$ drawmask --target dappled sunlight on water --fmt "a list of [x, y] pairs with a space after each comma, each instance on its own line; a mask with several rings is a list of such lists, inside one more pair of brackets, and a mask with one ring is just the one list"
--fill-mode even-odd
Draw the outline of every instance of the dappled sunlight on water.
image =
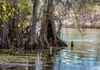
[[[16, 61], [14, 61], [10, 62], [13, 58], [12, 58], [13, 56], [9, 55], [9, 59], [9, 64], [1, 64], [0, 62], [0, 66], [1, 68], [0, 70], [96, 70], [100, 70], [100, 30], [98, 29], [92, 30], [94, 29], [85, 29], [85, 31], [83, 35], [80, 33], [78, 29], [66, 29], [62, 28], [65, 29], [61, 31], [63, 31], [61, 37], [66, 43], [68, 43], [69, 46], [65, 48], [57, 49], [53, 49], [52, 52], [51, 52], [47, 50], [40, 52], [39, 51], [34, 53], [22, 56], [20, 54], [20, 57], [14, 56], [17, 57], [17, 61], [18, 59], [19, 61], [17, 64]], [[74, 41], [74, 47], [72, 51], [70, 47], [70, 42], [73, 41]], [[63, 35], [67, 35], [68, 36], [63, 36]], [[22, 61], [23, 59], [24, 61], [24, 62]], [[3, 56], [6, 57], [8, 56]], [[1, 59], [0, 61], [2, 61]], [[10, 57], [11, 56], [11, 59]]]

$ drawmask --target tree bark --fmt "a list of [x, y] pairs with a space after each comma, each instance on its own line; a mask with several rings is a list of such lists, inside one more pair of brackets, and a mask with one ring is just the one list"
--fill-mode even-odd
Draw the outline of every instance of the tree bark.
[[39, 0], [34, 0], [33, 3], [33, 10], [32, 14], [33, 12], [32, 16], [32, 20], [31, 33], [29, 40], [29, 46], [32, 48], [36, 47], [38, 43], [37, 39], [36, 28], [37, 22], [38, 12], [38, 8]]
[[53, 0], [47, 0], [44, 2], [48, 5], [46, 5], [46, 10], [45, 8], [43, 12], [44, 16], [43, 14], [43, 19], [41, 25], [41, 31], [40, 36], [41, 34], [40, 40], [42, 41], [40, 41], [43, 47], [44, 46], [51, 46], [49, 45], [56, 46], [58, 45], [61, 46], [59, 45], [64, 46], [68, 46], [58, 38], [57, 37], [57, 33], [55, 24], [54, 19], [54, 18], [53, 14], [54, 16], [53, 12], [54, 8], [53, 4]]
[[44, 18], [41, 24], [41, 40], [42, 38], [41, 42], [43, 43], [40, 43], [44, 46], [47, 46], [51, 44], [52, 43], [54, 43], [54, 41], [56, 38], [56, 34], [54, 21], [53, 16], [53, 0], [48, 0], [44, 2], [48, 5], [47, 6], [46, 8], [43, 12], [44, 14], [43, 18], [44, 16]]

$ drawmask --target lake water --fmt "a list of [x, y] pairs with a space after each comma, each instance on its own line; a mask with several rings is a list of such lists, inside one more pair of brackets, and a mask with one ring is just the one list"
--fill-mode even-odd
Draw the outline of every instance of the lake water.
[[[51, 50], [53, 52], [51, 52], [48, 50], [37, 50], [30, 54], [17, 55], [15, 56], [16, 55], [11, 55], [3, 54], [5, 55], [0, 55], [0, 70], [100, 70], [100, 29], [85, 29], [80, 31], [79, 29], [73, 29], [69, 28], [71, 29], [62, 28], [61, 33], [61, 39], [68, 44], [68, 47], [59, 49], [55, 49]], [[73, 41], [74, 43], [74, 47], [72, 51], [70, 47], [70, 42]]]

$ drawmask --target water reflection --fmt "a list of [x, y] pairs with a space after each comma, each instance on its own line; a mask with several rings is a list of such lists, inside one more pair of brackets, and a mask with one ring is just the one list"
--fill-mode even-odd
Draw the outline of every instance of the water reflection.
[[35, 68], [36, 66], [35, 70], [42, 70], [42, 64], [41, 57], [41, 53], [38, 53], [37, 56], [37, 58], [35, 62]]
[[[5, 64], [3, 68], [0, 63], [0, 68], [1, 68], [0, 70], [100, 70], [100, 32], [99, 32], [100, 30], [95, 30], [89, 29], [85, 30], [85, 33], [83, 35], [81, 34], [80, 33], [77, 29], [68, 29], [67, 37], [65, 36], [63, 36], [63, 40], [64, 39], [67, 39], [65, 40], [64, 41], [68, 40], [67, 41], [69, 45], [67, 48], [60, 49], [58, 50], [51, 48], [49, 50], [45, 50], [41, 52], [35, 52], [31, 54], [30, 53], [27, 58], [27, 55], [25, 55], [26, 57], [23, 56], [23, 55], [18, 59], [25, 58], [26, 59], [25, 63], [23, 63], [20, 61], [21, 62], [16, 65], [16, 61], [15, 63], [15, 66], [8, 68], [4, 68], [5, 66]], [[74, 46], [73, 50], [70, 50], [70, 44], [71, 46], [70, 42], [73, 41], [74, 41]], [[11, 66], [12, 64], [13, 63], [8, 64]], [[65, 29], [61, 31], [63, 31], [67, 29]], [[65, 32], [67, 31], [65, 31], [64, 34], [66, 34]], [[16, 60], [18, 60], [17, 58]]]

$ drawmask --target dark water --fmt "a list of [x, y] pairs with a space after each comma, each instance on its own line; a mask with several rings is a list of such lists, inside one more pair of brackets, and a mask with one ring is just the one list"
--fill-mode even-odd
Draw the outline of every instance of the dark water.
[[[2, 58], [0, 55], [0, 61], [1, 61], [0, 65], [1, 69], [0, 70], [100, 70], [100, 30], [98, 29], [84, 29], [84, 33], [82, 30], [81, 32], [77, 29], [67, 29], [63, 28], [61, 34], [62, 32], [61, 37], [61, 39], [67, 43], [68, 43], [69, 46], [67, 48], [55, 49], [53, 50], [51, 49], [52, 52], [51, 52], [47, 50], [43, 51], [37, 50], [40, 52], [34, 52], [31, 54], [16, 56], [6, 55], [2, 55]], [[70, 46], [70, 42], [72, 41], [74, 42], [74, 46], [73, 50], [69, 50], [71, 49]], [[2, 64], [3, 63], [5, 64]]]

